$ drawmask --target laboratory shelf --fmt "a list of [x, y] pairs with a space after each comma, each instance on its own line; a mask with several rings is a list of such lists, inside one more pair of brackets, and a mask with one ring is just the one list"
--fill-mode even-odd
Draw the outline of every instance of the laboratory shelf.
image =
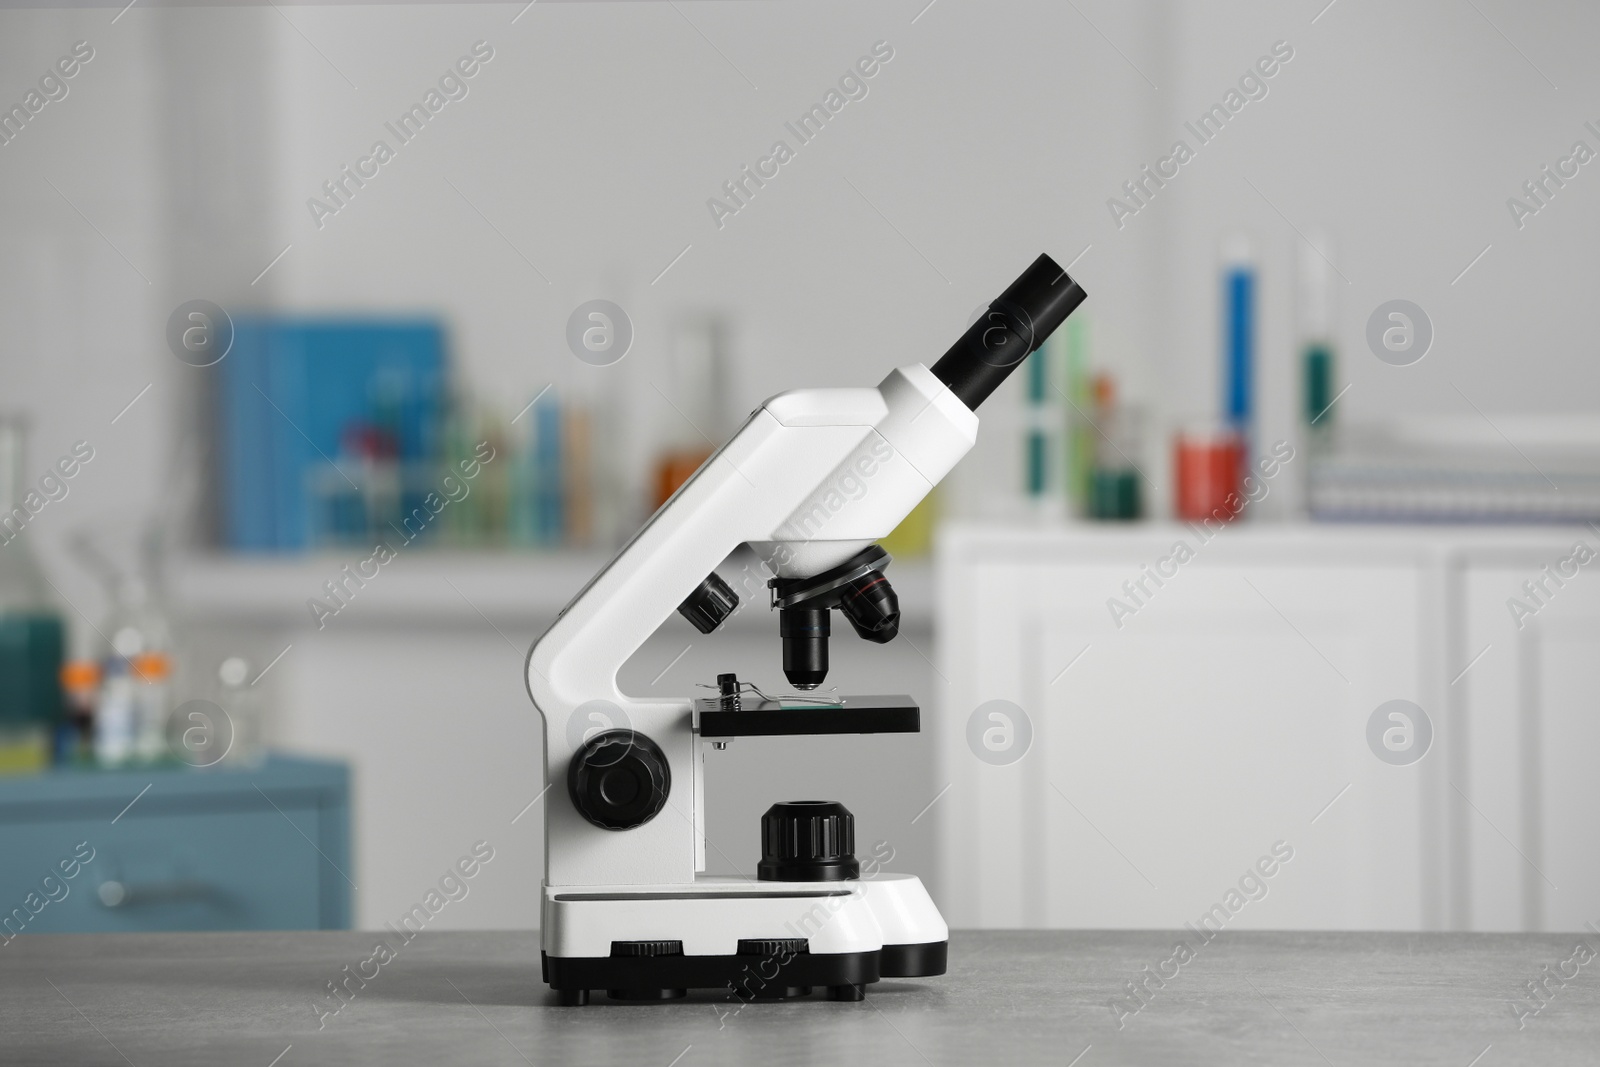
[[[503, 625], [507, 622], [549, 622], [608, 559], [610, 554], [598, 551], [481, 551], [421, 550], [400, 553], [386, 564], [361, 566], [368, 556], [358, 551], [285, 556], [209, 554], [187, 556], [176, 563], [172, 572], [175, 608], [187, 619], [249, 623], [254, 625], [303, 624], [313, 617], [306, 601], [316, 597], [330, 603], [325, 583], [332, 583], [362, 609], [348, 614], [349, 623], [361, 625]], [[933, 614], [931, 568], [926, 561], [896, 562], [889, 573], [899, 593], [906, 626], [926, 628]], [[762, 602], [759, 610], [738, 612], [730, 624], [737, 627], [762, 625], [768, 618]]]

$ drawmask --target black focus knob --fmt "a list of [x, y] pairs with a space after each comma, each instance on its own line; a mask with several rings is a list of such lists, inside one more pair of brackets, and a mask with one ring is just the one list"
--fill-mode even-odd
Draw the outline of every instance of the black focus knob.
[[671, 776], [668, 761], [658, 746], [647, 737], [630, 730], [614, 729], [595, 735], [576, 752], [569, 766], [568, 780], [569, 794], [576, 809], [592, 824], [611, 830], [628, 830], [647, 823], [662, 809], [670, 792]]
[[730, 586], [716, 573], [712, 571], [679, 606], [678, 611], [703, 634], [710, 634], [738, 608], [739, 599]]
[[841, 803], [830, 801], [797, 801], [774, 804], [762, 817], [762, 856], [758, 866], [758, 879], [774, 881], [834, 881], [859, 878], [859, 864], [854, 856], [854, 834], [853, 815]]

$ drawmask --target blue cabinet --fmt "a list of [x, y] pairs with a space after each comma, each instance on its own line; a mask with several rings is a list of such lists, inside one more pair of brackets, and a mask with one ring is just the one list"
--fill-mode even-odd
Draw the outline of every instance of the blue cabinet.
[[111, 771], [65, 770], [24, 778], [0, 779], [0, 940], [22, 933], [349, 928], [351, 919], [349, 772], [343, 764], [275, 755], [258, 768], [196, 771], [185, 767]]

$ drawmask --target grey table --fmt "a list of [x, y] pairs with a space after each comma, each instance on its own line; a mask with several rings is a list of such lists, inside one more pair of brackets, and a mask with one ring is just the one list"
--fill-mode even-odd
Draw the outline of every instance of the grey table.
[[1453, 1067], [1600, 1062], [1600, 958], [1563, 983], [1549, 978], [1542, 1009], [1519, 1020], [1510, 1005], [1531, 980], [1572, 968], [1577, 935], [1222, 933], [1152, 992], [1141, 1011], [1119, 1017], [1108, 1005], [1131, 982], [1172, 954], [1172, 932], [958, 932], [952, 940], [950, 974], [936, 979], [885, 981], [871, 987], [865, 1003], [833, 1003], [821, 998], [742, 1006], [706, 993], [663, 1005], [619, 1005], [598, 997], [585, 1008], [559, 1008], [539, 980], [538, 934], [424, 932], [402, 948], [338, 1014], [318, 1018], [328, 982], [373, 954], [371, 933], [264, 933], [23, 936], [0, 947], [0, 1064], [295, 1066], [314, 1063], [449, 1064], [618, 1064], [689, 1067], [711, 1064], [1048, 1064], [1096, 1067], [1106, 1064], [1441, 1064]]

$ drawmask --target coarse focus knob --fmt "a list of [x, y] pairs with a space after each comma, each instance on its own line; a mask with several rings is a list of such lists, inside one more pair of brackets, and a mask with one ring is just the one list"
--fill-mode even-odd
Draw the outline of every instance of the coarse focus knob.
[[576, 752], [569, 766], [568, 780], [569, 794], [576, 809], [594, 825], [611, 830], [627, 830], [646, 824], [662, 809], [670, 792], [671, 776], [668, 761], [658, 746], [646, 736], [630, 730], [614, 729], [595, 735]]
[[859, 878], [859, 864], [854, 856], [854, 834], [853, 815], [843, 804], [831, 801], [795, 801], [775, 804], [763, 815], [761, 824], [762, 856], [758, 866], [758, 879], [774, 881], [834, 881]]

